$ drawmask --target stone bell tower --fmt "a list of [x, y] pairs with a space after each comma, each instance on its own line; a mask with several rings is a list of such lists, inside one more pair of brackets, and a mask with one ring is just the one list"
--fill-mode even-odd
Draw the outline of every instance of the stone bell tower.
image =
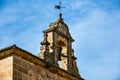
[[48, 29], [43, 31], [44, 35], [44, 39], [41, 43], [41, 45], [42, 45], [40, 50], [39, 57], [41, 58], [52, 65], [60, 68], [66, 70], [66, 71], [75, 75], [80, 76], [79, 73], [76, 62], [75, 59], [76, 61], [76, 57], [74, 55], [74, 50], [72, 48], [72, 42], [74, 42], [74, 40], [71, 36], [67, 25], [64, 22], [62, 18], [62, 14], [60, 12], [59, 17], [57, 21], [50, 24]]

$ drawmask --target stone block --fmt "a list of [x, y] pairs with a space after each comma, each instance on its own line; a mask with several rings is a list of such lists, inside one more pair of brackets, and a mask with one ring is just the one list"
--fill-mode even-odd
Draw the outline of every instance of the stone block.
[[22, 80], [28, 80], [28, 75], [23, 73], [22, 74]]
[[21, 65], [21, 59], [19, 59], [16, 57], [15, 56], [13, 60], [14, 62], [15, 63], [19, 65]]
[[13, 70], [13, 74], [16, 76], [22, 77], [22, 73], [21, 72], [14, 69]]
[[18, 69], [18, 64], [14, 63], [13, 62], [13, 67], [14, 69]]
[[28, 63], [27, 62], [22, 60], [21, 63], [22, 66], [26, 68], [28, 68]]
[[23, 73], [28, 74], [28, 69], [23, 67], [19, 65], [18, 66], [18, 71], [22, 72]]
[[4, 76], [4, 72], [0, 72], [0, 78], [3, 78]]
[[15, 74], [13, 77], [13, 80], [17, 80], [17, 76]]

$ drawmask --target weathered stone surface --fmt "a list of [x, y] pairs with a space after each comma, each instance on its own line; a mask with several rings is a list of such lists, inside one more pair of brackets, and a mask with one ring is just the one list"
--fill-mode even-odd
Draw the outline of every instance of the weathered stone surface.
[[28, 65], [26, 61], [22, 60], [21, 63], [22, 61], [21, 65], [25, 68], [28, 68]]
[[28, 74], [26, 74], [22, 73], [22, 80], [28, 80]]
[[[65, 24], [63, 20], [59, 19], [59, 20], [50, 24], [49, 29], [48, 29], [44, 31], [44, 35], [47, 34], [48, 36], [46, 38], [44, 37], [50, 44], [49, 46], [44, 44], [43, 46], [43, 43], [39, 54], [39, 56], [40, 58], [55, 66], [57, 66], [62, 69], [67, 71], [67, 72], [77, 76], [80, 77], [78, 67], [77, 69], [77, 64], [73, 64], [74, 61], [76, 63], [75, 59], [72, 58], [72, 57], [74, 54], [74, 52], [72, 52], [72, 42], [74, 41], [69, 32], [68, 26]], [[45, 50], [48, 48], [49, 48], [49, 52]], [[46, 47], [47, 46], [49, 47]]]
[[[3, 80], [84, 80], [79, 77], [75, 76], [73, 76], [66, 71], [63, 70], [55, 66], [51, 65], [50, 64], [35, 56], [16, 47], [16, 48], [10, 47], [12, 48], [8, 48], [12, 50], [12, 51], [9, 50], [9, 52], [13, 52], [14, 53], [10, 53], [11, 55], [6, 57], [2, 57], [0, 60], [0, 79]], [[6, 50], [7, 54], [9, 53]], [[48, 65], [48, 67], [45, 66]]]
[[[58, 74], [57, 73], [55, 74], [46, 69], [46, 68], [38, 66], [34, 64], [29, 63], [31, 62], [25, 61], [25, 60], [21, 58], [21, 60], [20, 58], [17, 60], [19, 60], [22, 62], [26, 63], [26, 64], [28, 67], [27, 66], [28, 70], [27, 68], [28, 72], [26, 73], [25, 74], [26, 68], [24, 71], [23, 67], [26, 65], [22, 64], [24, 65], [20, 64], [17, 64], [17, 68], [13, 69], [13, 76], [14, 74], [13, 79], [21, 80], [19, 79], [24, 80], [70, 80], [66, 78], [61, 76]], [[16, 62], [12, 62], [14, 63], [14, 66], [16, 66]], [[14, 56], [15, 59], [19, 58], [17, 57], [16, 57]]]
[[14, 75], [13, 78], [13, 80], [17, 80], [17, 76]]
[[19, 71], [14, 69], [13, 71], [13, 75], [17, 76], [22, 77], [22, 73]]
[[13, 70], [12, 63], [13, 65], [13, 57], [10, 57], [0, 60], [0, 80], [12, 80]]
[[18, 58], [14, 57], [13, 61], [14, 59], [14, 63], [19, 64], [17, 65], [21, 65], [21, 60]]

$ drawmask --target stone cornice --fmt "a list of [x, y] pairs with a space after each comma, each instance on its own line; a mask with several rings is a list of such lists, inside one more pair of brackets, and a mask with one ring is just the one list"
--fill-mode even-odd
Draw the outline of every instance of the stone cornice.
[[21, 58], [26, 60], [36, 65], [41, 66], [45, 68], [47, 67], [47, 69], [51, 72], [55, 74], [58, 74], [70, 80], [85, 80], [83, 79], [79, 76], [74, 75], [70, 73], [69, 73], [66, 71], [58, 67], [52, 65], [46, 62], [38, 57], [27, 51], [20, 48], [15, 45], [12, 46], [8, 47], [7, 47], [3, 49], [0, 50], [0, 59], [2, 59], [9, 56], [14, 56], [21, 57]]
[[74, 42], [74, 40], [70, 35], [68, 36], [66, 35], [54, 28], [51, 28], [47, 30], [42, 31], [45, 33], [46, 32], [50, 32], [54, 31], [65, 37], [71, 41], [72, 42]]

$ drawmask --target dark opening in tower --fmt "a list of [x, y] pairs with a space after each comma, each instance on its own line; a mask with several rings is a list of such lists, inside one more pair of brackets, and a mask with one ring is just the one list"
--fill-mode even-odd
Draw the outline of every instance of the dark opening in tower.
[[58, 45], [59, 47], [58, 60], [59, 67], [63, 69], [67, 70], [67, 61], [68, 63], [67, 59], [68, 61], [67, 56], [67, 47], [63, 41], [59, 41]]

